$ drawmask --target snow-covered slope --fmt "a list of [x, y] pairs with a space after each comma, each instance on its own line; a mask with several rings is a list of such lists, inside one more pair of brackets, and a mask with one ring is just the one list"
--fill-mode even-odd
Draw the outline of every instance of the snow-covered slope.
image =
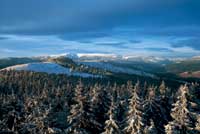
[[55, 63], [47, 62], [39, 62], [37, 63], [33, 63], [18, 65], [13, 66], [5, 68], [6, 69], [1, 69], [4, 70], [19, 70], [17, 71], [23, 70], [28, 71], [41, 72], [45, 72], [51, 74], [64, 74], [76, 76], [85, 77], [102, 77], [98, 75], [88, 74], [90, 73], [76, 72], [70, 72], [72, 71], [68, 68], [63, 67]]

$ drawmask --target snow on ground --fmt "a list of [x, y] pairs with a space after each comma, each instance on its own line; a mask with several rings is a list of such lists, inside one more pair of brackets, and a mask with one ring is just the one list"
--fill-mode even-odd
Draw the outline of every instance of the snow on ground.
[[30, 71], [39, 72], [43, 72], [51, 74], [64, 74], [83, 77], [85, 78], [88, 77], [102, 77], [99, 75], [95, 75], [87, 73], [79, 72], [72, 72], [69, 68], [63, 67], [55, 63], [47, 62], [39, 62], [37, 63], [33, 63], [18, 65], [13, 66], [5, 68], [6, 69], [1, 69], [4, 70], [16, 70], [20, 71], [21, 70]]

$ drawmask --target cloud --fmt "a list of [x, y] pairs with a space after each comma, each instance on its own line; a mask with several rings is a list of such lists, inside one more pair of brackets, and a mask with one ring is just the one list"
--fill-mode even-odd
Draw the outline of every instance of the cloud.
[[7, 37], [1, 37], [0, 35], [0, 40], [5, 40], [9, 38]]
[[175, 52], [171, 49], [167, 48], [154, 48], [148, 47], [150, 48], [144, 48], [145, 50], [159, 52]]
[[128, 47], [126, 42], [104, 42], [102, 43], [95, 43], [95, 45], [100, 46], [110, 47], [117, 48], [125, 49], [126, 48], [130, 48]]
[[152, 36], [156, 37], [161, 36], [175, 37], [173, 38], [182, 37], [199, 37], [200, 35], [200, 25], [183, 25], [175, 26], [177, 25], [171, 26], [167, 26], [149, 27], [144, 25], [143, 27], [135, 27], [137, 28], [129, 27], [120, 27], [113, 30], [115, 33], [119, 34], [123, 34], [135, 37], [140, 36]]
[[16, 52], [15, 50], [7, 49], [1, 49], [0, 51], [3, 52], [7, 53], [11, 53]]
[[129, 42], [134, 44], [141, 43], [143, 41], [137, 40], [130, 39]]
[[[38, 1], [32, 0], [22, 0], [18, 1], [8, 0], [0, 0], [0, 49], [16, 50], [15, 55], [39, 55], [43, 53], [50, 54], [68, 52], [96, 52], [128, 54], [136, 54], [136, 51], [141, 51], [145, 53], [166, 53], [174, 55], [175, 54], [174, 49], [182, 50], [182, 47], [191, 48], [199, 50], [200, 42], [198, 38], [200, 37], [200, 16], [199, 11], [200, 5], [200, 1], [196, 0], [168, 0], [164, 1], [158, 0], [149, 0], [147, 3], [146, 0], [83, 0], [42, 0]], [[192, 56], [192, 50], [188, 49], [189, 52]]]
[[[47, 55], [65, 53], [113, 53], [123, 55], [135, 55], [158, 56], [193, 56], [199, 54], [200, 51], [195, 51], [189, 47], [183, 47], [183, 44], [178, 46], [179, 45], [173, 46], [176, 44], [169, 43], [170, 39], [157, 37], [156, 38], [148, 37], [135, 37], [135, 43], [130, 43], [129, 40], [133, 40], [131, 36], [118, 38], [114, 36], [100, 38], [91, 40], [91, 42], [78, 42], [80, 41], [62, 39], [58, 36], [46, 35], [48, 36], [16, 35], [11, 35], [7, 36], [5, 35], [2, 37], [10, 37], [5, 40], [0, 40], [0, 48], [1, 52], [0, 57], [26, 56], [30, 56]], [[182, 39], [176, 39], [177, 42]]]
[[75, 39], [75, 41], [84, 42], [90, 41], [92, 39], [96, 38], [100, 38], [104, 37], [111, 36], [110, 33], [103, 31], [99, 31], [95, 32], [78, 32], [68, 33], [62, 34], [58, 36], [60, 39], [66, 40], [70, 40], [74, 41]]
[[186, 0], [167, 0], [169, 1], [151, 0], [147, 2], [144, 0], [100, 0], [87, 0], [83, 1], [75, 0], [44, 0], [40, 1], [30, 0], [22, 0], [18, 1], [8, 0], [1, 0], [0, 3], [0, 33], [19, 34], [63, 34], [77, 32], [96, 31], [107, 30], [111, 30], [116, 27], [122, 26], [141, 27], [147, 26], [152, 27], [166, 26], [199, 24], [200, 21], [198, 13], [200, 2], [196, 1]]
[[196, 50], [200, 50], [200, 39], [198, 38], [189, 38], [187, 39], [180, 39], [173, 42], [172, 43], [172, 47], [178, 48], [183, 47], [188, 47], [192, 48]]

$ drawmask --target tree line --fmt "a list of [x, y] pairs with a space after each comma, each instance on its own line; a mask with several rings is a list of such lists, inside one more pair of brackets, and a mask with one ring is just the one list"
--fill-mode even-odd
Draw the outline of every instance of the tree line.
[[41, 134], [45, 133], [48, 134], [200, 134], [200, 88], [198, 83], [193, 83], [182, 85], [177, 89], [167, 86], [163, 80], [159, 85], [154, 85], [150, 83], [140, 83], [139, 81], [133, 84], [130, 80], [125, 84], [106, 83], [94, 79], [78, 80], [72, 77], [61, 76], [62, 79], [46, 74], [45, 75], [29, 72], [3, 71], [0, 75], [0, 133], [11, 133], [28, 134], [26, 133]]

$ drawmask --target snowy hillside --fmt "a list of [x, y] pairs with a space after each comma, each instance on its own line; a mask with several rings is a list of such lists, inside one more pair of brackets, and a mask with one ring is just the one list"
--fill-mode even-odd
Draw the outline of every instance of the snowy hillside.
[[6, 69], [1, 69], [4, 70], [19, 70], [17, 71], [23, 70], [28, 71], [41, 72], [45, 72], [51, 74], [64, 74], [76, 76], [85, 77], [102, 77], [98, 75], [95, 75], [87, 73], [77, 72], [73, 72], [68, 68], [63, 67], [55, 63], [47, 62], [39, 62], [37, 63], [33, 63], [18, 65], [13, 66], [5, 68]]

